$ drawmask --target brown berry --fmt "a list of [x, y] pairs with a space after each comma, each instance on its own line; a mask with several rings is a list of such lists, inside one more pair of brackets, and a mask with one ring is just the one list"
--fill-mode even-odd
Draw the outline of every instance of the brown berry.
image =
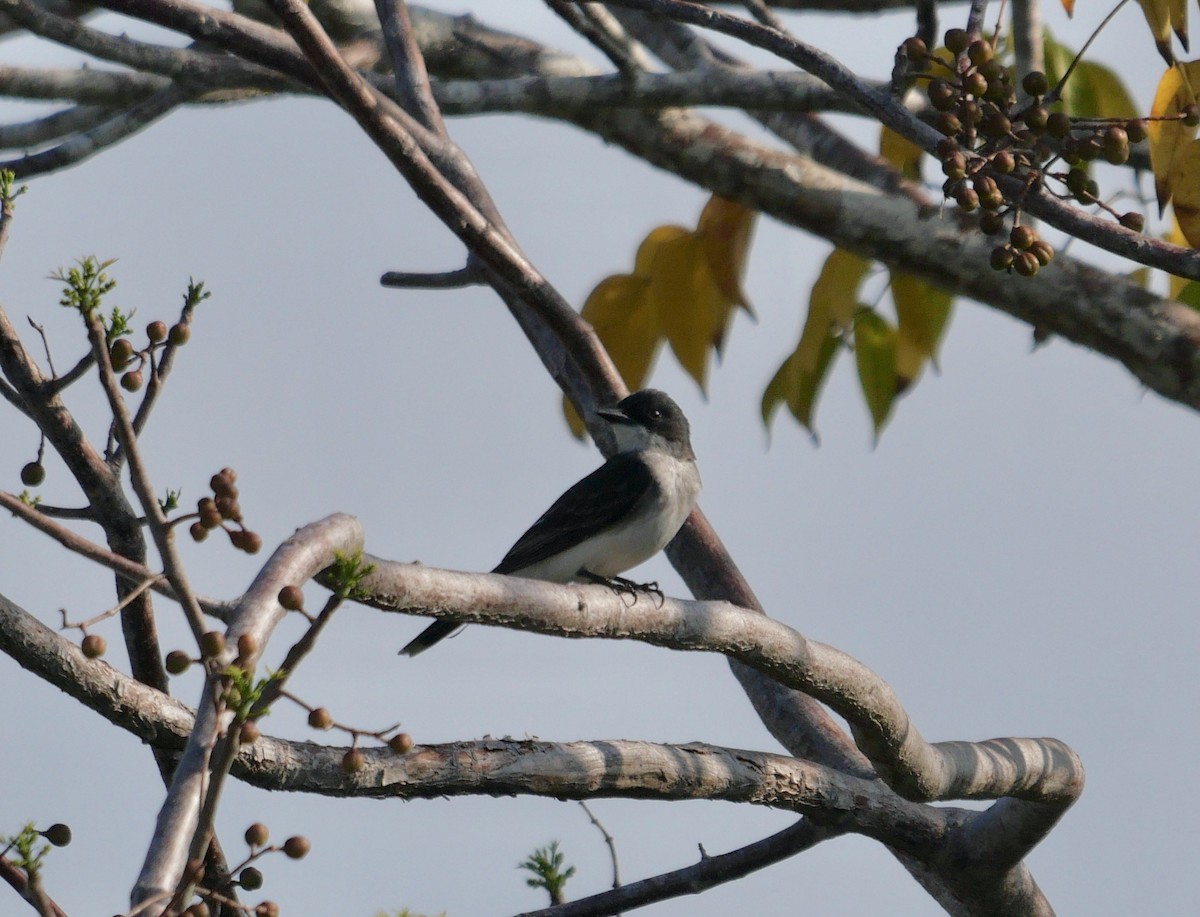
[[168, 342], [173, 346], [182, 346], [187, 343], [190, 338], [190, 328], [187, 322], [180, 322], [171, 327], [168, 334]]
[[172, 675], [179, 675], [186, 671], [192, 663], [192, 660], [187, 653], [181, 650], [173, 650], [168, 653], [165, 660], [165, 667], [167, 672]]
[[978, 70], [989, 82], [998, 88], [1003, 89], [1009, 80], [1009, 75], [1007, 70], [999, 60], [993, 57], [978, 65]]
[[1119, 221], [1122, 226], [1135, 232], [1142, 232], [1145, 224], [1145, 217], [1140, 213], [1131, 211], [1125, 213], [1120, 216]]
[[964, 90], [977, 98], [981, 98], [988, 91], [989, 85], [987, 80], [980, 72], [976, 71], [967, 75], [963, 80], [963, 86]]
[[281, 606], [287, 610], [292, 611], [297, 611], [302, 609], [304, 604], [304, 598], [302, 590], [297, 585], [287, 585], [280, 590], [278, 597]]
[[391, 737], [388, 742], [389, 749], [398, 754], [404, 754], [411, 750], [414, 744], [413, 740], [410, 734], [401, 732]]
[[1186, 127], [1195, 127], [1200, 125], [1200, 107], [1195, 103], [1190, 103], [1181, 110], [1182, 122]]
[[976, 39], [970, 43], [967, 49], [968, 59], [978, 67], [993, 58], [994, 52], [991, 43], [981, 39]]
[[245, 842], [251, 847], [261, 847], [266, 845], [269, 839], [269, 830], [265, 824], [256, 822], [252, 824], [245, 830], [244, 835]]
[[234, 482], [234, 477], [232, 469], [224, 469], [223, 471], [213, 475], [210, 481], [210, 486], [215, 495], [234, 497], [238, 496], [238, 490]]
[[241, 744], [246, 745], [252, 744], [258, 740], [261, 736], [261, 732], [254, 721], [246, 721], [241, 726], [239, 730], [239, 740]]
[[948, 178], [957, 179], [965, 177], [966, 171], [966, 159], [962, 152], [954, 152], [942, 162], [942, 171]]
[[127, 391], [132, 393], [137, 391], [142, 387], [143, 379], [141, 372], [136, 370], [132, 370], [122, 375], [120, 382], [121, 386]]
[[329, 711], [323, 707], [318, 707], [309, 712], [307, 720], [309, 726], [315, 729], [326, 730], [330, 728], [333, 724], [333, 720]]
[[1035, 256], [1041, 266], [1045, 266], [1049, 264], [1052, 259], [1054, 254], [1053, 249], [1045, 240], [1037, 239], [1029, 246], [1029, 252]]
[[1022, 87], [1026, 93], [1032, 96], [1040, 96], [1045, 94], [1049, 89], [1047, 76], [1041, 71], [1031, 71], [1025, 75], [1022, 81]]
[[189, 532], [194, 541], [198, 543], [203, 541], [207, 538], [208, 530], [202, 522], [198, 520], [189, 525]]
[[256, 906], [254, 911], [255, 917], [279, 917], [280, 911], [278, 904], [269, 900], [261, 902]]
[[246, 529], [242, 529], [229, 532], [231, 541], [234, 547], [249, 554], [256, 554], [262, 548], [262, 541], [261, 536], [254, 532]]
[[152, 343], [160, 343], [166, 339], [168, 335], [168, 329], [165, 323], [161, 321], [153, 321], [147, 325], [146, 333], [148, 340]]
[[225, 495], [220, 495], [214, 500], [215, 508], [222, 518], [234, 521], [240, 520], [241, 516], [240, 507], [236, 499]]
[[258, 640], [253, 634], [247, 633], [239, 634], [237, 641], [238, 653], [238, 659], [245, 661], [249, 660], [257, 655], [260, 649]]
[[1007, 150], [1001, 150], [994, 155], [992, 159], [992, 167], [997, 173], [1004, 174], [1008, 174], [1014, 171], [1016, 164], [1015, 158], [1011, 152]]
[[213, 658], [218, 656], [225, 650], [225, 637], [223, 633], [219, 631], [210, 631], [201, 635], [199, 642], [199, 646], [201, 654], [204, 658]]
[[311, 843], [306, 837], [297, 835], [288, 838], [284, 843], [282, 849], [284, 853], [288, 858], [295, 859], [300, 859], [307, 855], [311, 848]]
[[1039, 133], [1047, 129], [1049, 117], [1049, 113], [1046, 108], [1040, 105], [1035, 105], [1025, 112], [1023, 120], [1027, 127], [1033, 131]]
[[1122, 127], [1110, 126], [1103, 135], [1104, 156], [1107, 162], [1114, 165], [1120, 165], [1126, 162], [1129, 156], [1129, 138], [1127, 133]]
[[946, 31], [943, 42], [945, 47], [953, 54], [957, 55], [962, 53], [967, 49], [970, 42], [970, 36], [964, 29], [958, 28], [953, 28]]
[[85, 657], [91, 659], [95, 659], [103, 656], [106, 651], [107, 646], [104, 638], [96, 634], [87, 634], [81, 642], [81, 650]]
[[993, 249], [990, 255], [989, 260], [991, 266], [995, 271], [1006, 270], [1014, 263], [1015, 254], [1009, 245], [1002, 245]]
[[902, 44], [903, 48], [910, 59], [917, 59], [927, 57], [929, 53], [926, 43], [919, 37], [913, 36], [906, 39]]
[[1030, 277], [1036, 274], [1040, 266], [1038, 259], [1031, 252], [1025, 251], [1017, 254], [1014, 261], [1014, 269], [1020, 276]]
[[50, 844], [56, 847], [64, 847], [70, 844], [72, 839], [72, 832], [68, 825], [61, 823], [57, 823], [52, 825], [40, 833]]
[[1086, 192], [1088, 177], [1086, 170], [1078, 168], [1073, 168], [1068, 174], [1065, 180], [1066, 187], [1072, 194], [1077, 196]]
[[118, 371], [125, 368], [133, 358], [134, 350], [132, 343], [126, 338], [122, 337], [114, 340], [110, 347], [110, 361], [114, 369]]
[[977, 193], [971, 188], [963, 186], [958, 192], [955, 197], [958, 206], [965, 211], [970, 212], [978, 209], [979, 203], [979, 199]]
[[927, 92], [931, 104], [937, 111], [950, 111], [957, 103], [958, 93], [949, 82], [941, 78], [936, 78], [930, 82]]
[[365, 758], [362, 751], [356, 747], [351, 747], [343, 756], [341, 764], [342, 770], [347, 774], [353, 774], [362, 770], [365, 765]]
[[249, 866], [242, 869], [238, 877], [239, 886], [249, 891], [253, 891], [261, 888], [263, 881], [263, 874], [257, 867]]
[[30, 487], [35, 487], [41, 485], [45, 478], [45, 470], [43, 465], [37, 461], [32, 461], [23, 466], [20, 475], [20, 479], [23, 485]]
[[1128, 121], [1125, 126], [1125, 130], [1128, 138], [1131, 143], [1138, 143], [1146, 139], [1147, 135], [1147, 121], [1140, 119]]
[[1053, 136], [1061, 138], [1067, 136], [1071, 130], [1071, 120], [1064, 112], [1052, 112], [1048, 114], [1046, 122], [1046, 131]]
[[1019, 250], [1025, 250], [1029, 248], [1037, 238], [1037, 234], [1032, 227], [1024, 225], [1014, 225], [1010, 234], [1010, 240], [1013, 246]]
[[962, 129], [962, 124], [958, 117], [951, 112], [942, 112], [935, 120], [934, 125], [935, 129], [940, 133], [946, 136], [950, 136], [958, 134]]

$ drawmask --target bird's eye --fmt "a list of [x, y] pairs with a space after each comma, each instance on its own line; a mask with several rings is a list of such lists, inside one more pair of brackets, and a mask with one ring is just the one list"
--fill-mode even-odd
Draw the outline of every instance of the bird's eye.
[[663, 412], [659, 409], [652, 409], [650, 413], [652, 419], [658, 420], [662, 418]]

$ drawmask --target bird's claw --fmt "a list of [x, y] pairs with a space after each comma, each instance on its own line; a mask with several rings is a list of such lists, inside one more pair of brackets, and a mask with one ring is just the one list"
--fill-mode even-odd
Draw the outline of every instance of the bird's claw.
[[657, 581], [653, 581], [646, 583], [640, 583], [621, 576], [606, 577], [583, 570], [580, 574], [591, 583], [606, 585], [623, 598], [628, 595], [633, 600], [629, 603], [629, 607], [636, 603], [639, 592], [644, 592], [654, 597], [656, 601], [656, 607], [661, 607], [665, 599], [663, 591]]

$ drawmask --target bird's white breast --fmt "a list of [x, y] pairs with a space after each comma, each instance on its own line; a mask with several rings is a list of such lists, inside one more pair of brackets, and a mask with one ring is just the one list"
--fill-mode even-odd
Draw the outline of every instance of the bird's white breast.
[[521, 570], [518, 575], [555, 582], [571, 582], [582, 568], [604, 577], [617, 576], [653, 557], [674, 537], [694, 506], [701, 488], [699, 473], [693, 461], [683, 461], [673, 456], [652, 450], [642, 455], [659, 487], [634, 509], [630, 520], [611, 531], [589, 539], [573, 548]]

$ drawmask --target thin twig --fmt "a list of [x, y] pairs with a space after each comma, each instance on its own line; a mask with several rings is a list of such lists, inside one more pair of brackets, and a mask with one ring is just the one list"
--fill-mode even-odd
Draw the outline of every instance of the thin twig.
[[606, 13], [611, 19], [606, 23], [594, 15], [597, 5], [592, 3], [577, 4], [558, 0], [545, 0], [547, 7], [582, 37], [603, 53], [611, 62], [626, 82], [634, 82], [645, 70], [645, 60], [638, 52], [639, 47], [626, 36], [615, 35], [603, 23], [612, 25], [611, 15]]
[[175, 547], [173, 527], [169, 525], [158, 502], [148, 471], [137, 444], [137, 438], [111, 363], [104, 330], [97, 315], [93, 313], [87, 316], [88, 335], [99, 370], [100, 379], [111, 409], [119, 438], [129, 464], [131, 483], [145, 514], [150, 532], [163, 562], [165, 574], [172, 587], [197, 642], [206, 629], [203, 613], [190, 587], [184, 566]]
[[588, 816], [591, 822], [600, 832], [609, 850], [612, 865], [613, 879], [612, 888], [621, 888], [619, 863], [615, 840], [611, 834], [595, 815], [584, 800], [578, 800], [579, 804]]
[[382, 26], [385, 43], [391, 59], [395, 83], [401, 106], [424, 127], [444, 137], [447, 133], [441, 115], [431, 93], [428, 75], [423, 57], [417, 44], [404, 0], [375, 0], [376, 9]]

